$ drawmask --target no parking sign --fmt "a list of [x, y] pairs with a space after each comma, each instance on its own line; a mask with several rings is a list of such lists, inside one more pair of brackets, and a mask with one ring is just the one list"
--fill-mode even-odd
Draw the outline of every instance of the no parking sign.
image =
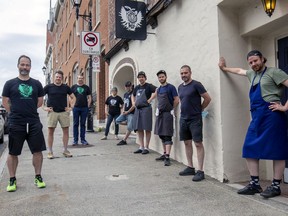
[[84, 31], [82, 32], [81, 33], [81, 46], [82, 54], [93, 55], [100, 55], [100, 33], [98, 32], [92, 32]]
[[93, 72], [100, 72], [100, 57], [98, 56], [93, 56], [92, 58], [92, 62]]

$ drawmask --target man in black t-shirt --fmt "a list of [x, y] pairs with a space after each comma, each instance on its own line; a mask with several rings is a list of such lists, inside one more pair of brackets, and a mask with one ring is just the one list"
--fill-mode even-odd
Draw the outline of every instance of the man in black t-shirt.
[[77, 80], [77, 84], [73, 85], [71, 89], [76, 98], [76, 101], [73, 110], [73, 135], [74, 139], [72, 145], [78, 145], [79, 129], [79, 118], [80, 120], [80, 135], [81, 143], [84, 145], [88, 145], [88, 143], [85, 138], [85, 134], [86, 130], [85, 129], [85, 125], [89, 109], [89, 107], [91, 103], [91, 92], [90, 88], [86, 85], [84, 83], [84, 79], [83, 75], [78, 75]]
[[16, 191], [17, 187], [16, 182], [16, 171], [18, 164], [18, 155], [20, 155], [23, 147], [24, 141], [26, 140], [33, 156], [33, 164], [35, 171], [35, 176], [34, 183], [39, 188], [44, 188], [46, 185], [41, 176], [41, 172], [43, 160], [43, 156], [42, 151], [46, 150], [45, 140], [42, 129], [43, 127], [40, 121], [37, 109], [42, 106], [44, 93], [42, 85], [39, 81], [32, 78], [29, 75], [31, 67], [31, 59], [27, 56], [23, 55], [19, 57], [17, 67], [18, 65], [19, 75], [18, 77], [7, 81], [4, 86], [2, 94], [2, 101], [3, 105], [9, 114], [9, 142], [8, 146], [9, 150], [9, 154], [7, 160], [7, 166], [9, 171], [10, 179], [7, 189], [8, 192]]
[[[188, 164], [187, 168], [180, 172], [179, 175], [183, 176], [190, 175], [195, 175], [192, 180], [195, 181], [200, 181], [205, 178], [203, 169], [204, 157], [203, 135], [202, 128], [203, 126], [201, 112], [207, 107], [211, 100], [209, 95], [203, 85], [199, 82], [195, 80], [192, 80], [192, 72], [190, 66], [186, 65], [183, 65], [180, 70], [181, 78], [184, 82], [178, 86], [178, 92], [181, 103], [180, 128], [180, 141], [184, 141], [186, 153]], [[192, 140], [194, 141], [197, 151], [198, 169], [197, 173], [195, 173], [195, 169], [193, 166], [193, 160], [192, 158], [193, 154]], [[201, 102], [201, 98], [204, 98], [203, 102]]]
[[[136, 86], [134, 90], [133, 89], [132, 99], [132, 103], [135, 107], [135, 111], [133, 119], [133, 129], [137, 132], [140, 146], [139, 149], [134, 152], [136, 154], [142, 153], [143, 154], [148, 154], [149, 152], [149, 145], [151, 137], [152, 125], [152, 108], [150, 104], [152, 100], [156, 97], [156, 92], [155, 94], [156, 87], [150, 83], [146, 83], [146, 79], [147, 79], [145, 72], [141, 71], [140, 71], [137, 76], [138, 80], [140, 84]], [[146, 141], [144, 146], [144, 130], [145, 131], [145, 135]]]
[[120, 125], [116, 124], [116, 120], [119, 116], [121, 112], [122, 104], [123, 106], [123, 101], [121, 97], [117, 95], [118, 89], [115, 87], [114, 86], [111, 90], [111, 95], [106, 99], [105, 104], [105, 114], [107, 115], [107, 119], [105, 131], [105, 136], [100, 139], [103, 140], [107, 140], [107, 137], [109, 133], [111, 123], [112, 123], [113, 119], [115, 123], [115, 139], [119, 140], [118, 139], [119, 126]]
[[46, 85], [44, 88], [44, 93], [48, 95], [47, 106], [43, 109], [48, 112], [48, 154], [47, 159], [54, 159], [53, 150], [54, 132], [58, 122], [59, 122], [62, 128], [63, 134], [63, 155], [66, 157], [72, 157], [72, 154], [68, 150], [69, 131], [70, 121], [70, 112], [74, 105], [75, 101], [75, 97], [71, 90], [71, 88], [65, 84], [63, 84], [63, 75], [64, 75], [62, 71], [56, 71], [54, 79], [54, 83]]
[[132, 102], [131, 98], [133, 91], [133, 86], [131, 82], [129, 81], [128, 80], [125, 84], [125, 88], [127, 91], [124, 95], [124, 110], [122, 114], [116, 119], [116, 124], [126, 124], [127, 126], [127, 130], [124, 139], [120, 141], [117, 145], [126, 145], [127, 143], [126, 141], [130, 135], [133, 130], [133, 125], [132, 125], [134, 110], [135, 109], [133, 105], [132, 107]]

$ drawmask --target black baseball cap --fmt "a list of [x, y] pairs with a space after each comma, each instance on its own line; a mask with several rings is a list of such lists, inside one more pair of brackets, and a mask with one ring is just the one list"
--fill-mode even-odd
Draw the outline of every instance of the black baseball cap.
[[161, 70], [159, 71], [158, 71], [156, 75], [159, 76], [157, 75], [163, 74], [167, 77], [166, 71], [165, 70]]
[[254, 50], [250, 51], [247, 55], [247, 61], [249, 57], [254, 56], [259, 56], [261, 59], [263, 57], [264, 59], [264, 63], [266, 63], [267, 59], [264, 57], [263, 56], [261, 52], [258, 50]]
[[140, 76], [144, 76], [146, 80], [146, 77], [147, 79], [145, 72], [144, 71], [140, 71], [137, 76], [137, 78]]
[[129, 87], [133, 85], [132, 84], [130, 81], [128, 81], [125, 83], [125, 87]]

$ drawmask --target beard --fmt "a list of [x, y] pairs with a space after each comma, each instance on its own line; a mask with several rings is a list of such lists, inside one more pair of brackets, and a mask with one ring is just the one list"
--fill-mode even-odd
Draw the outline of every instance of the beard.
[[30, 71], [26, 70], [22, 70], [21, 69], [20, 74], [24, 76], [29, 74]]

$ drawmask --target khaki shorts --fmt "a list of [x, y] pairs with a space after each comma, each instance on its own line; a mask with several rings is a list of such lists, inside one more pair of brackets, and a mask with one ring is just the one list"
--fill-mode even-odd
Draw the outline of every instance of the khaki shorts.
[[48, 112], [48, 127], [56, 128], [55, 127], [57, 126], [58, 120], [62, 128], [69, 127], [70, 125], [70, 112], [66, 112], [67, 111], [63, 112]]

